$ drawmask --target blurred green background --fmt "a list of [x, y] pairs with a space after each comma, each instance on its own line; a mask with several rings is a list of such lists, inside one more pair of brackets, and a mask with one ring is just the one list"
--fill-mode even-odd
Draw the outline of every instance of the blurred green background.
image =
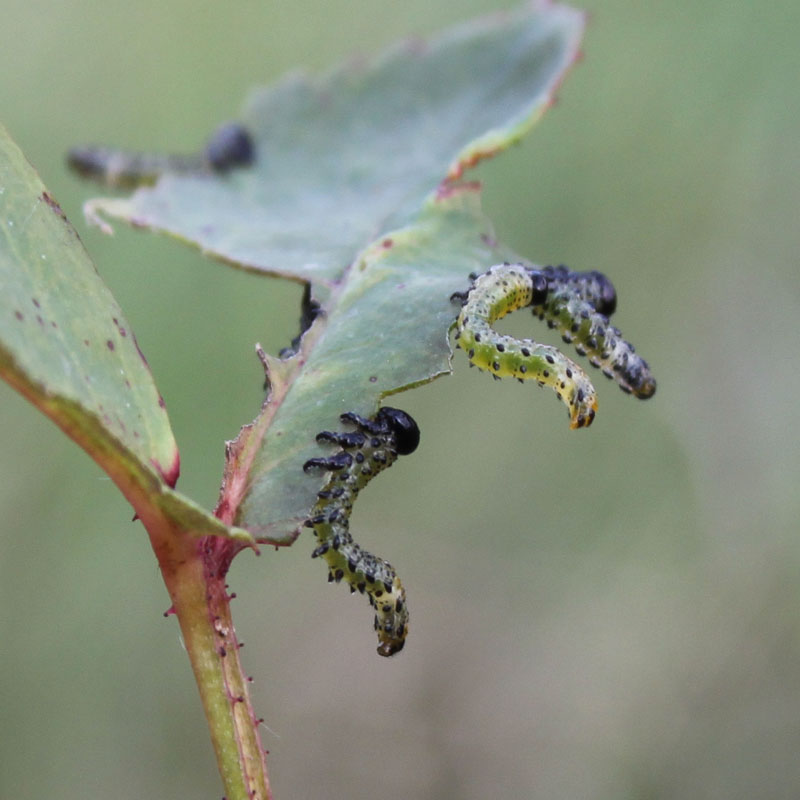
[[[655, 399], [641, 404], [602, 381], [599, 416], [590, 431], [569, 431], [563, 409], [549, 393], [485, 378], [456, 358], [456, 374], [399, 398], [424, 430], [420, 451], [367, 491], [353, 519], [359, 537], [398, 566], [412, 602], [412, 631], [406, 651], [388, 662], [376, 657], [367, 604], [327, 585], [308, 544], [237, 559], [230, 574], [246, 669], [252, 674], [276, 798], [593, 798], [797, 798], [800, 794], [800, 454], [796, 431], [800, 390], [794, 330], [798, 320], [800, 231], [800, 5], [699, 0], [659, 4], [586, 0], [592, 14], [582, 62], [566, 79], [557, 105], [521, 146], [479, 169], [487, 209], [503, 239], [534, 261], [605, 270], [620, 293], [618, 324], [652, 365], [660, 382]], [[499, 0], [195, 3], [3, 0], [0, 34], [0, 108], [4, 122], [72, 220], [131, 322], [165, 398], [184, 460], [180, 489], [210, 508], [215, 502], [226, 440], [255, 415], [262, 398], [255, 341], [274, 353], [295, 334], [300, 287], [229, 270], [175, 243], [119, 227], [111, 239], [85, 227], [80, 204], [96, 191], [67, 175], [62, 156], [70, 145], [87, 140], [171, 150], [194, 149], [220, 120], [235, 116], [246, 92], [301, 64], [319, 70], [353, 53], [371, 53], [393, 41], [510, 4]], [[147, 538], [109, 479], [45, 418], [2, 384], [0, 401], [0, 798], [218, 798], [222, 792], [190, 671]], [[534, 335], [525, 318], [510, 327]]]

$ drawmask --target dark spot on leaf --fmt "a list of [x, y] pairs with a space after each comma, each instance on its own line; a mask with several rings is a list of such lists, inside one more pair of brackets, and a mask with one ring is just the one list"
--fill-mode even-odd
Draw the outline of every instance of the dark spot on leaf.
[[47, 191], [42, 193], [41, 198], [50, 208], [64, 220], [66, 220], [66, 216], [58, 203]]
[[135, 336], [133, 336], [133, 342], [136, 347], [138, 355], [144, 364], [149, 368], [147, 360], [141, 350], [139, 346]]
[[90, 341], [88, 339], [84, 339], [83, 341], [85, 346], [89, 346], [90, 345]]
[[109, 339], [106, 343], [107, 348], [111, 351], [115, 351], [115, 346], [113, 341]]
[[393, 246], [394, 242], [391, 238], [387, 238], [383, 240], [382, 245], [385, 249], [389, 249]]
[[36, 298], [32, 298], [33, 305], [37, 308], [41, 308], [41, 306], [39, 302]]
[[38, 323], [43, 326], [44, 325], [44, 321], [42, 317], [39, 315], [38, 314], [36, 318]]
[[376, 381], [378, 380], [377, 376], [370, 376], [369, 378], [369, 382], [372, 383], [378, 382]]
[[15, 310], [15, 317], [20, 321], [24, 320], [24, 315], [19, 310]]

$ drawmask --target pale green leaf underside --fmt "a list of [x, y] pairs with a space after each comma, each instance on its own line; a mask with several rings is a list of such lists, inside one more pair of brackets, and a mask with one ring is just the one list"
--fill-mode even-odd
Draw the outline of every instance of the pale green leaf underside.
[[117, 482], [129, 498], [148, 495], [163, 512], [198, 532], [226, 534], [223, 525], [167, 487], [178, 477], [178, 453], [166, 412], [148, 367], [120, 308], [98, 275], [77, 234], [4, 128], [0, 125], [0, 375], [74, 438]]
[[322, 452], [313, 439], [319, 430], [338, 426], [338, 414], [350, 410], [373, 414], [381, 398], [449, 371], [448, 329], [456, 313], [448, 298], [453, 291], [466, 288], [469, 273], [511, 256], [496, 245], [490, 226], [480, 211], [478, 187], [457, 182], [465, 168], [508, 147], [528, 130], [548, 106], [566, 70], [576, 58], [584, 17], [567, 7], [542, 3], [463, 25], [428, 43], [404, 43], [374, 63], [343, 67], [318, 80], [296, 75], [253, 95], [242, 118], [257, 141], [257, 164], [222, 177], [166, 175], [155, 187], [137, 190], [130, 198], [91, 201], [91, 210], [174, 235], [234, 264], [313, 283], [326, 312], [304, 339], [302, 353], [289, 363], [272, 363], [273, 394], [259, 419], [241, 434], [227, 465], [221, 508], [236, 509], [235, 521], [261, 538], [288, 543], [314, 500], [321, 479], [302, 474], [303, 461]]
[[252, 169], [234, 171], [223, 180], [209, 176], [165, 176], [155, 187], [138, 190], [128, 199], [96, 200], [90, 205], [94, 211], [167, 232], [233, 263], [302, 280], [324, 283], [335, 280], [365, 246], [386, 231], [404, 225], [417, 214], [425, 197], [447, 176], [457, 177], [462, 169], [519, 139], [548, 106], [558, 80], [575, 57], [583, 23], [582, 16], [569, 8], [548, 4], [475, 20], [429, 42], [415, 41], [398, 46], [374, 63], [348, 65], [318, 79], [295, 73], [273, 87], [253, 92], [242, 117], [257, 142], [257, 161]]

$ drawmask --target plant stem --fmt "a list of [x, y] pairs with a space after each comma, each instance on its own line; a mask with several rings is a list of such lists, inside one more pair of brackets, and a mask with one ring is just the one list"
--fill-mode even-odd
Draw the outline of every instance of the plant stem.
[[239, 656], [240, 645], [237, 640], [230, 612], [230, 598], [224, 581], [230, 561], [241, 546], [226, 539], [214, 537], [198, 537], [184, 531], [175, 530], [172, 523], [162, 518], [142, 520], [148, 530], [179, 623], [206, 714], [227, 800], [272, 800], [267, 773], [265, 755], [258, 731], [259, 721], [253, 711]]

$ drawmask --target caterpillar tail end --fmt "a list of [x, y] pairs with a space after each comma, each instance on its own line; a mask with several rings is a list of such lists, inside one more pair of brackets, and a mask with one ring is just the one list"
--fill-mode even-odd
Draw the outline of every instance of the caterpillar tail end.
[[380, 656], [389, 657], [399, 652], [403, 649], [406, 639], [381, 642], [377, 648], [377, 652]]
[[576, 429], [585, 428], [590, 426], [595, 419], [597, 408], [597, 402], [595, 398], [592, 398], [591, 402], [579, 411], [572, 411], [570, 414], [570, 429]]
[[634, 395], [639, 399], [649, 399], [655, 394], [657, 385], [655, 378], [648, 374], [634, 390]]
[[[594, 420], [598, 407], [596, 390], [588, 376], [578, 365], [565, 358], [565, 363], [569, 364], [558, 377], [557, 381], [553, 387], [559, 397], [567, 406], [570, 419], [570, 429], [588, 428]], [[565, 385], [569, 387], [566, 392]]]
[[399, 652], [403, 649], [408, 631], [408, 610], [405, 600], [405, 592], [400, 581], [396, 578], [390, 592], [374, 599], [375, 612], [374, 627], [377, 633], [379, 642], [377, 653], [384, 657], [389, 657]]

